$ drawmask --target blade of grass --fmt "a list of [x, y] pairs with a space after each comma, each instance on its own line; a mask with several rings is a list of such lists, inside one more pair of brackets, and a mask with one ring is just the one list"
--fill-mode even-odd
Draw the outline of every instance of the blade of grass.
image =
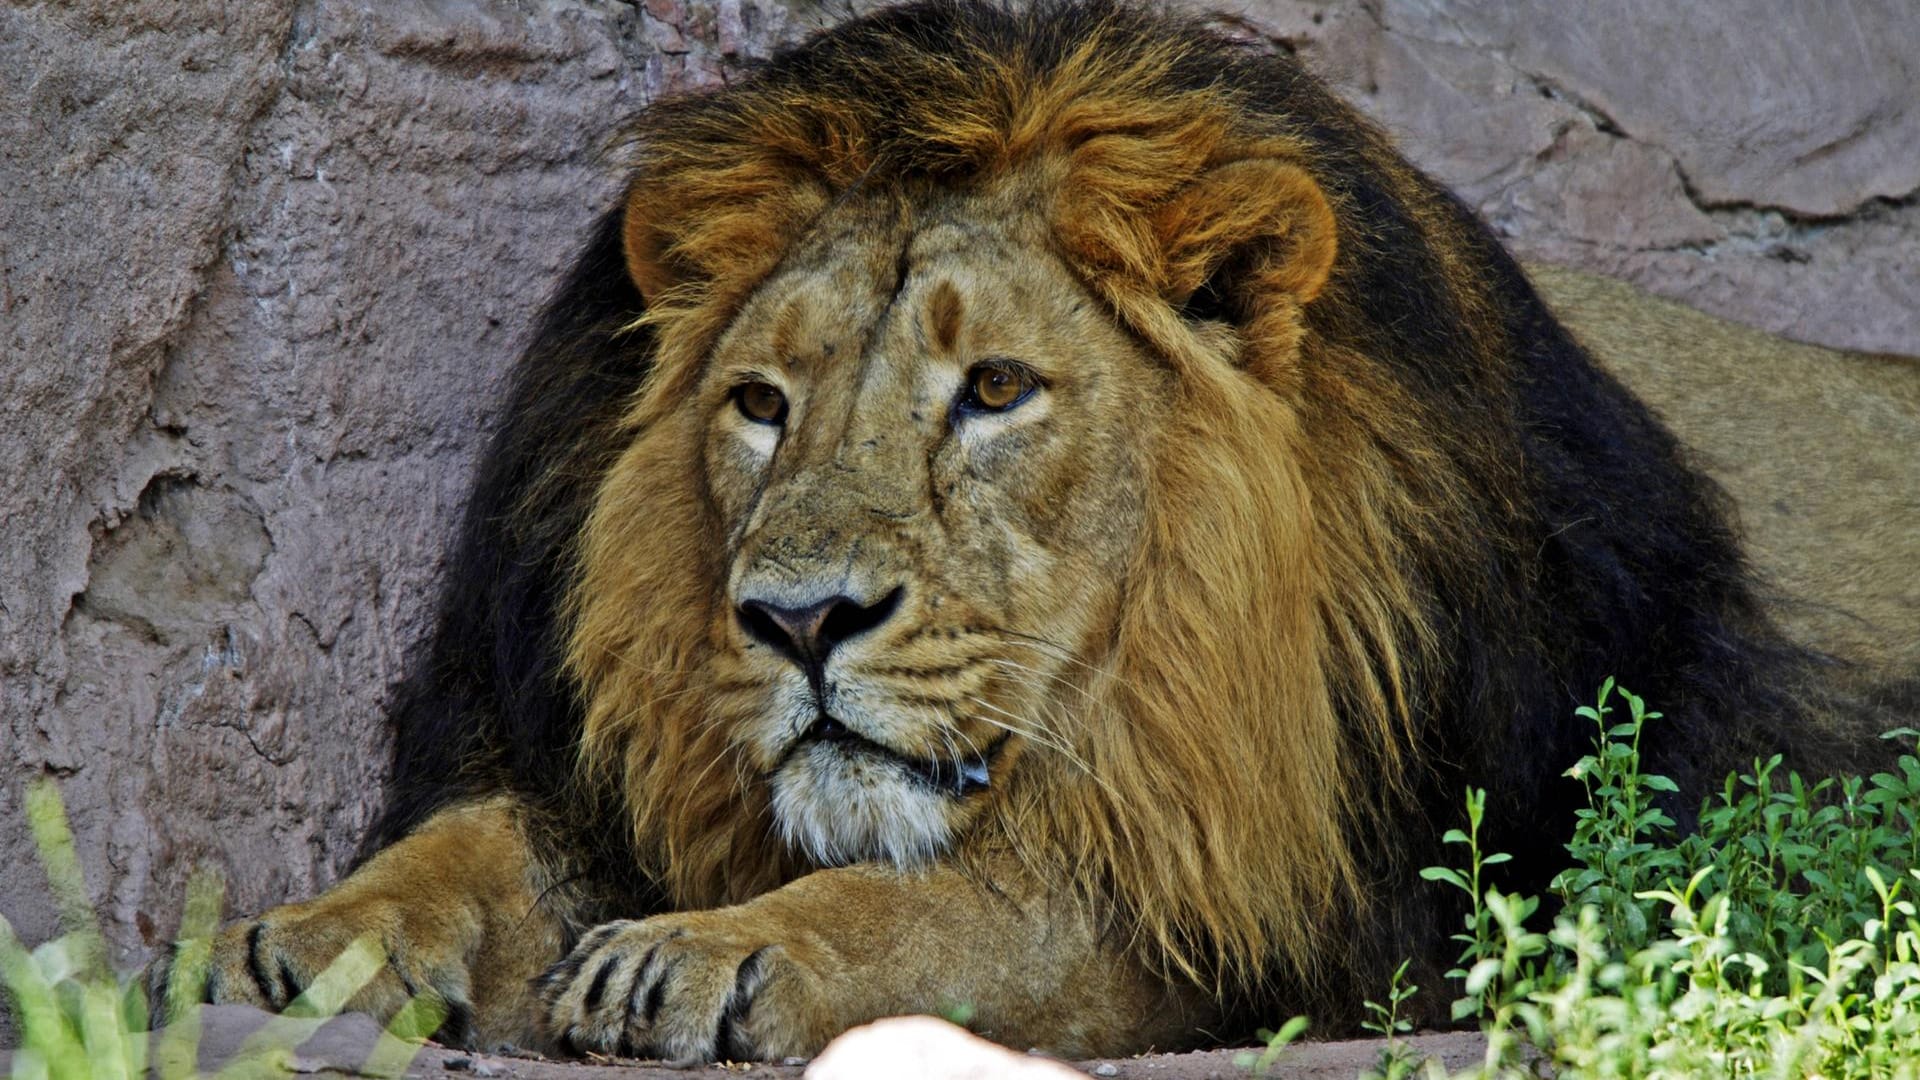
[[32, 955], [19, 941], [8, 921], [0, 915], [0, 980], [4, 981], [11, 996], [21, 1047], [16, 1053], [15, 1067], [37, 1058], [42, 1070], [53, 1080], [87, 1080], [85, 1047], [61, 1010], [54, 987], [44, 978]]
[[375, 977], [385, 964], [385, 951], [373, 934], [357, 938], [288, 1005], [281, 1015], [275, 1016], [245, 1040], [233, 1059], [216, 1074], [216, 1080], [242, 1080], [264, 1069], [271, 1072], [278, 1065], [284, 1065], [292, 1050], [312, 1035], [321, 1021], [339, 1013], [349, 999]]
[[190, 878], [180, 928], [173, 950], [163, 1006], [164, 1027], [159, 1035], [156, 1053], [160, 1080], [189, 1080], [196, 1075], [201, 1028], [201, 1004], [204, 1000], [212, 947], [224, 896], [224, 880], [216, 870], [199, 870]]
[[393, 1018], [382, 1032], [361, 1069], [363, 1074], [376, 1077], [397, 1077], [402, 1075], [421, 1048], [422, 1043], [434, 1033], [446, 1019], [448, 1012], [447, 1004], [438, 994], [427, 992], [412, 998]]
[[61, 923], [74, 946], [82, 950], [79, 958], [81, 970], [105, 971], [104, 947], [57, 785], [51, 778], [40, 778], [29, 785], [25, 802], [30, 826], [44, 866]]
[[80, 1036], [92, 1080], [132, 1080], [140, 1071], [134, 1057], [145, 1057], [132, 1048], [141, 1041], [129, 1038], [123, 1011], [123, 1000], [117, 984], [109, 977], [93, 975], [81, 982]]

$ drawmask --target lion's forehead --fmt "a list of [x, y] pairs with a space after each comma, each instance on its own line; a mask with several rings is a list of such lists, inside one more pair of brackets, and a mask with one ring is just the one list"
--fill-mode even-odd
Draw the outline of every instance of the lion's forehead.
[[988, 355], [1012, 356], [1048, 350], [1054, 338], [1073, 333], [1074, 316], [1084, 312], [1088, 297], [1065, 267], [1048, 249], [1030, 214], [999, 199], [980, 197], [914, 208], [865, 203], [830, 216], [802, 239], [737, 317], [720, 351], [747, 351], [791, 370], [797, 378], [834, 379], [930, 369], [957, 380], [959, 364]]

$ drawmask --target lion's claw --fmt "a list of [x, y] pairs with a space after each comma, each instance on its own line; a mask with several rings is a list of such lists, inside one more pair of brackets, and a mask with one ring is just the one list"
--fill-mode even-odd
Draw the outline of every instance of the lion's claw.
[[[345, 1004], [346, 1009], [370, 1013], [384, 1021], [422, 994], [436, 1000], [446, 1013], [435, 1037], [444, 1042], [463, 1045], [472, 1039], [473, 1015], [465, 969], [459, 963], [434, 963], [435, 951], [394, 941], [354, 922], [301, 911], [296, 905], [226, 927], [212, 940], [199, 1001], [218, 1004], [247, 1004], [277, 1012], [288, 1008], [358, 937], [378, 941], [384, 964]], [[154, 961], [147, 974], [149, 999], [157, 1010], [172, 1004], [184, 945], [176, 945]]]
[[[568, 957], [539, 980], [547, 1031], [556, 1042], [577, 1052], [595, 1052], [625, 1057], [648, 1056], [677, 1061], [751, 1060], [790, 1055], [801, 1035], [783, 1003], [804, 979], [784, 947], [726, 927], [684, 925], [681, 917], [666, 916], [648, 920], [611, 922], [593, 930]], [[764, 991], [776, 984], [785, 992], [763, 1002]]]

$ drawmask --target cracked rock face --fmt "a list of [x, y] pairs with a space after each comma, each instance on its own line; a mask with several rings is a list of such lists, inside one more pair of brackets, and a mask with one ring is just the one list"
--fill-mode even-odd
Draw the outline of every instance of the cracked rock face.
[[155, 645], [169, 646], [211, 635], [246, 614], [245, 604], [273, 546], [260, 513], [244, 497], [203, 487], [188, 478], [162, 474], [152, 479], [137, 501], [135, 511], [96, 538], [87, 570], [88, 589], [74, 598], [74, 609], [92, 619], [110, 621], [147, 636]]
[[1600, 0], [1575, 5], [1533, 0], [1241, 0], [1234, 9], [1251, 31], [1288, 46], [1394, 134], [1411, 157], [1463, 195], [1524, 258], [1599, 270], [1727, 318], [1809, 342], [1870, 352], [1920, 353], [1920, 86], [1920, 25], [1908, 0], [1842, 0], [1815, 6], [1784, 0], [1722, 0], [1677, 6], [1654, 0]]
[[[235, 913], [311, 893], [343, 873], [379, 799], [387, 742], [379, 716], [427, 616], [474, 456], [491, 423], [496, 392], [535, 311], [617, 183], [601, 152], [614, 121], [659, 94], [707, 85], [833, 16], [826, 8], [772, 0], [266, 0], [0, 7], [0, 519], [0, 741], [0, 909], [30, 942], [56, 929], [19, 807], [26, 779], [59, 778], [95, 895], [125, 962], [172, 929], [191, 865], [223, 867]], [[1597, 269], [1762, 328], [1834, 346], [1920, 354], [1920, 26], [1905, 0], [1742, 0], [1680, 7], [1651, 0], [1480, 2], [1245, 0], [1224, 19], [1239, 33], [1301, 55], [1478, 208], [1523, 256]]]

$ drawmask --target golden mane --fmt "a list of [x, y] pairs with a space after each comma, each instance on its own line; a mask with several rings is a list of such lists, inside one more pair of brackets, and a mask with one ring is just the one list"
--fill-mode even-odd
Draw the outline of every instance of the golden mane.
[[[657, 107], [631, 135], [636, 159], [624, 234], [629, 270], [647, 300], [656, 368], [626, 417], [632, 441], [602, 482], [577, 551], [567, 664], [586, 701], [582, 762], [624, 793], [640, 857], [681, 908], [739, 902], [804, 870], [769, 835], [770, 807], [707, 715], [716, 693], [698, 674], [713, 645], [720, 538], [697, 489], [699, 432], [677, 407], [731, 314], [819, 214], [850, 189], [919, 191], [1030, 177], [1050, 197], [1058, 249], [1113, 311], [1177, 370], [1170, 426], [1157, 452], [1148, 538], [1134, 561], [1112, 651], [1088, 686], [1095, 703], [1056, 724], [1091, 777], [1061, 756], [1023, 771], [970, 842], [1011, 848], [1049, 881], [1078, 883], [1125, 914], [1129, 928], [1174, 970], [1216, 988], [1248, 984], [1279, 964], [1310, 978], [1328, 932], [1367, 903], [1350, 837], [1405, 801], [1415, 671], [1435, 665], [1436, 637], [1412, 569], [1423, 548], [1448, 541], [1447, 507], [1465, 500], [1455, 458], [1421, 405], [1336, 334], [1305, 334], [1306, 306], [1326, 285], [1340, 245], [1368, 243], [1347, 226], [1306, 141], [1220, 87], [1168, 89], [1168, 74], [1189, 44], [1151, 41], [1117, 24], [1045, 64], [976, 42], [961, 62], [944, 52], [896, 50], [850, 86], [844, 71], [807, 93], [784, 81], [740, 86], [703, 108]], [[1238, 334], [1206, 331], [1180, 316], [1180, 303], [1224, 269], [1243, 316]], [[1447, 217], [1409, 180], [1402, 197], [1443, 231]], [[1352, 317], [1334, 296], [1323, 318]]]

